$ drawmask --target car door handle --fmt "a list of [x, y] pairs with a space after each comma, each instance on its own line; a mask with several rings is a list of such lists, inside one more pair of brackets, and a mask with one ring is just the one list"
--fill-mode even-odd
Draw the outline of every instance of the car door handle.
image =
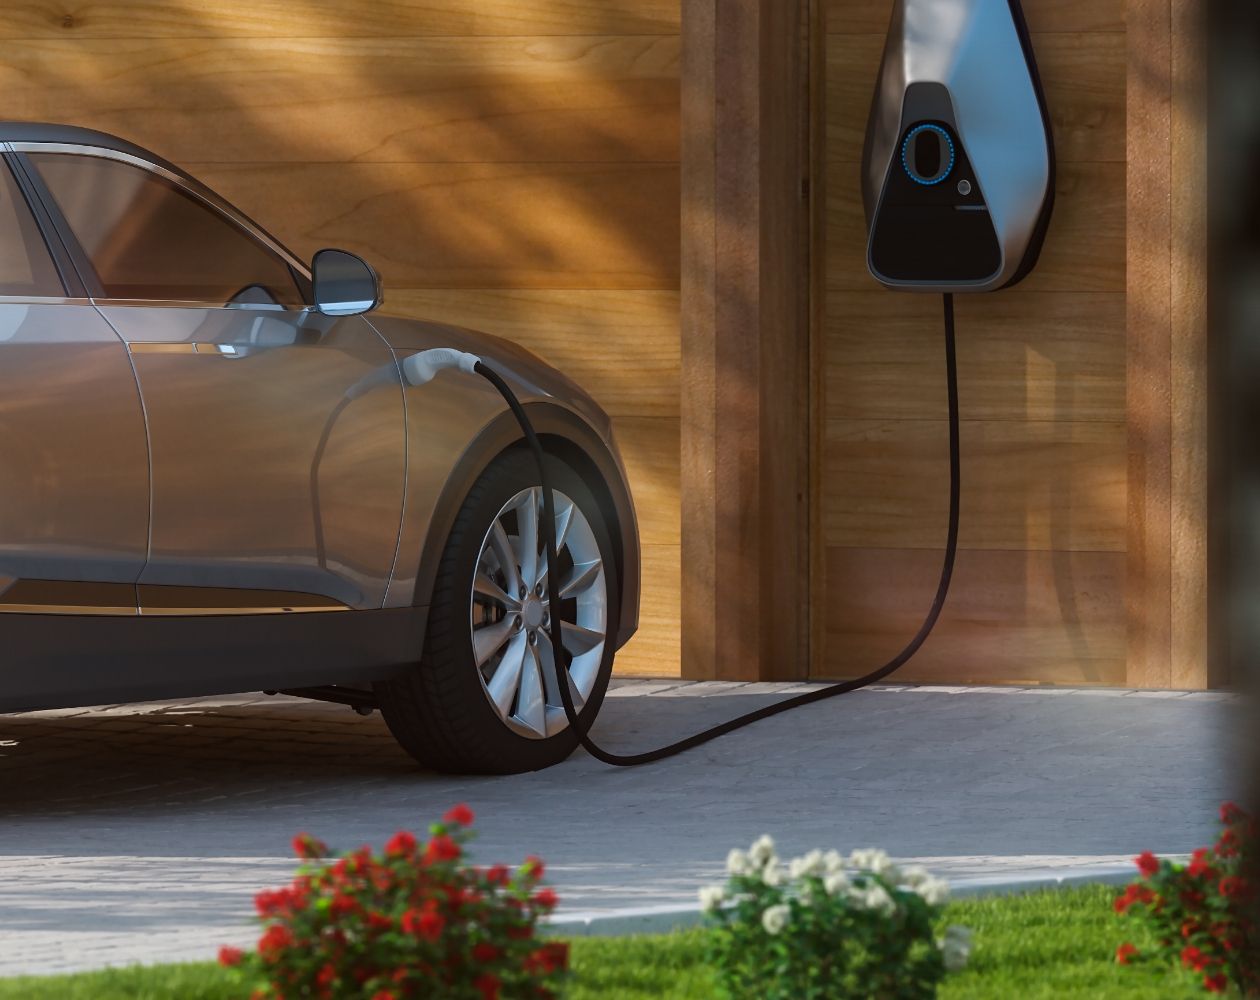
[[220, 344], [205, 342], [130, 342], [126, 345], [132, 354], [150, 353], [169, 354], [192, 354], [207, 355], [235, 359], [246, 356], [257, 349], [246, 345]]

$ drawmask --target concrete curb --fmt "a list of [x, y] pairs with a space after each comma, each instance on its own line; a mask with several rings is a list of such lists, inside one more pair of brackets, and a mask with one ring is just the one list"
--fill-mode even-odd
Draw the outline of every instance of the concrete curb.
[[[703, 922], [703, 915], [696, 904], [676, 904], [668, 906], [629, 908], [610, 911], [563, 914], [549, 921], [545, 927], [550, 934], [569, 937], [585, 937], [663, 934], [700, 926]], [[1123, 886], [1138, 877], [1131, 865], [1122, 870], [1103, 871], [1055, 876], [1042, 876], [1019, 879], [1002, 878], [961, 880], [951, 885], [951, 899], [960, 899], [1019, 894], [1049, 889], [1071, 888], [1093, 884]]]

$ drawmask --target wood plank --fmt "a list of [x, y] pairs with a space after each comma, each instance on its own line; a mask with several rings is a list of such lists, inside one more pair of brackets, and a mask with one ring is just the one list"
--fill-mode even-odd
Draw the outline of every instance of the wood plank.
[[[1125, 684], [1125, 557], [1122, 553], [965, 551], [959, 553], [953, 586], [936, 630], [915, 658], [892, 679], [931, 683], [1115, 685]], [[941, 553], [933, 550], [833, 549], [828, 550], [829, 643], [826, 673], [835, 677], [855, 677], [888, 661], [917, 632], [932, 599], [940, 573]]]
[[336, 245], [363, 255], [381, 271], [387, 285], [420, 288], [514, 287], [579, 288], [677, 288], [679, 268], [679, 170], [676, 165], [590, 164], [192, 164], [186, 168], [263, 224], [305, 259], [324, 246]]
[[[1023, 7], [1031, 32], [1123, 32], [1125, 28], [1124, 0], [1024, 0]], [[828, 0], [827, 24], [829, 33], [887, 33], [892, 5], [891, 0]]]
[[1200, 0], [1172, 0], [1172, 92], [1175, 96], [1171, 110], [1171, 368], [1170, 375], [1172, 520], [1171, 524], [1172, 582], [1171, 686], [1175, 688], [1205, 688], [1225, 681], [1222, 651], [1211, 647], [1209, 593], [1209, 460], [1208, 295], [1207, 58]]
[[643, 574], [639, 631], [618, 654], [614, 664], [614, 673], [618, 675], [680, 677], [680, 636], [679, 617], [681, 578], [680, 548], [675, 545], [645, 545], [642, 550]]
[[[1127, 0], [1129, 38], [1128, 147], [1133, 153], [1127, 167], [1128, 412], [1129, 483], [1127, 604], [1129, 625], [1128, 684], [1139, 687], [1164, 688], [1171, 686], [1173, 595], [1171, 534], [1172, 530], [1171, 325], [1172, 198], [1171, 145], [1172, 140], [1171, 23], [1169, 0]], [[1160, 150], [1162, 155], [1137, 155], [1148, 150]]]
[[[967, 420], [1061, 420], [1117, 423], [1125, 421], [1125, 301], [1123, 293], [1033, 293], [1022, 295], [960, 296], [956, 302], [961, 409]], [[897, 295], [883, 291], [833, 292], [828, 296], [826, 338], [826, 410], [828, 418], [939, 419], [946, 411], [942, 306], [937, 296]]]
[[588, 391], [611, 416], [679, 417], [679, 295], [676, 291], [435, 289], [388, 289], [383, 312], [476, 329], [517, 342], [550, 362]]
[[[1086, 34], [1038, 34], [1033, 40], [1052, 118], [1059, 162], [1123, 162], [1125, 158], [1125, 41], [1123, 35], [1107, 33]], [[828, 158], [831, 163], [860, 162], [873, 91], [884, 46], [884, 35], [844, 35], [828, 37]]]
[[249, 0], [29, 0], [0, 7], [0, 39], [22, 39], [56, 37], [129, 38], [177, 38], [285, 36], [330, 38], [465, 35], [514, 35], [667, 34], [679, 31], [679, 0], [495, 0], [372, 0], [366, 3], [343, 0]]
[[[968, 420], [962, 426], [963, 492], [960, 544], [969, 549], [1124, 551], [1126, 542], [1125, 423], [993, 422]], [[944, 543], [948, 506], [946, 421], [832, 420], [826, 425], [826, 544], [859, 548], [936, 548]]]
[[643, 545], [677, 545], [681, 544], [680, 481], [679, 447], [680, 429], [678, 419], [621, 417], [614, 420], [614, 433], [625, 463], [630, 487], [639, 523], [640, 538]]
[[0, 85], [10, 118], [84, 125], [120, 134], [177, 162], [287, 161], [292, 162], [658, 162], [679, 160], [679, 42], [677, 37], [560, 37], [420, 39], [283, 38], [270, 31], [261, 37], [236, 39], [48, 40], [9, 46], [0, 57]]
[[[1070, 164], [1059, 165], [1056, 207], [1038, 267], [1029, 278], [1011, 291], [1015, 296], [1035, 291], [1122, 292], [1126, 287], [1125, 165], [1120, 163]], [[866, 268], [866, 225], [862, 204], [858, 164], [838, 164], [831, 170], [828, 197], [828, 291], [856, 291], [876, 287]]]

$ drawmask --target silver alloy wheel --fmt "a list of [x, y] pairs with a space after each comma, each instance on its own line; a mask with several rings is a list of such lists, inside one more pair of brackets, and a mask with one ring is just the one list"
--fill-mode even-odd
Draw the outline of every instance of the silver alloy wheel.
[[[539, 739], [555, 735], [568, 726], [556, 678], [548, 629], [551, 612], [545, 591], [548, 570], [540, 526], [543, 516], [542, 489], [535, 487], [521, 491], [503, 506], [484, 537], [474, 577], [470, 603], [470, 622], [474, 659], [486, 695], [502, 722], [520, 736]], [[603, 660], [607, 629], [608, 589], [600, 549], [590, 523], [570, 497], [554, 491], [555, 516], [560, 585], [557, 590], [564, 653], [569, 662], [568, 681], [574, 706], [579, 711], [589, 698]]]

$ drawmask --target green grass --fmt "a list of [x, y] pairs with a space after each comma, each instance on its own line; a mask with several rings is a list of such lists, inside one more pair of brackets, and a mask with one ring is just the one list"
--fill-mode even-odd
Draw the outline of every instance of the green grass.
[[[1175, 1000], [1203, 995], [1183, 973], [1149, 966], [1119, 967], [1113, 962], [1114, 949], [1126, 939], [1142, 947], [1146, 940], [1137, 921], [1117, 918], [1110, 908], [1116, 889], [1094, 886], [1078, 889], [957, 902], [949, 906], [944, 922], [967, 925], [976, 932], [970, 968], [947, 978], [940, 994], [942, 1000], [1029, 1000], [1078, 997], [1093, 1000]], [[703, 930], [660, 936], [576, 939], [572, 949], [573, 978], [567, 996], [572, 1000], [709, 1000], [717, 994], [716, 980], [703, 961]], [[214, 965], [191, 964], [115, 970], [71, 976], [0, 979], [1, 1000], [236, 1000], [225, 973]]]

